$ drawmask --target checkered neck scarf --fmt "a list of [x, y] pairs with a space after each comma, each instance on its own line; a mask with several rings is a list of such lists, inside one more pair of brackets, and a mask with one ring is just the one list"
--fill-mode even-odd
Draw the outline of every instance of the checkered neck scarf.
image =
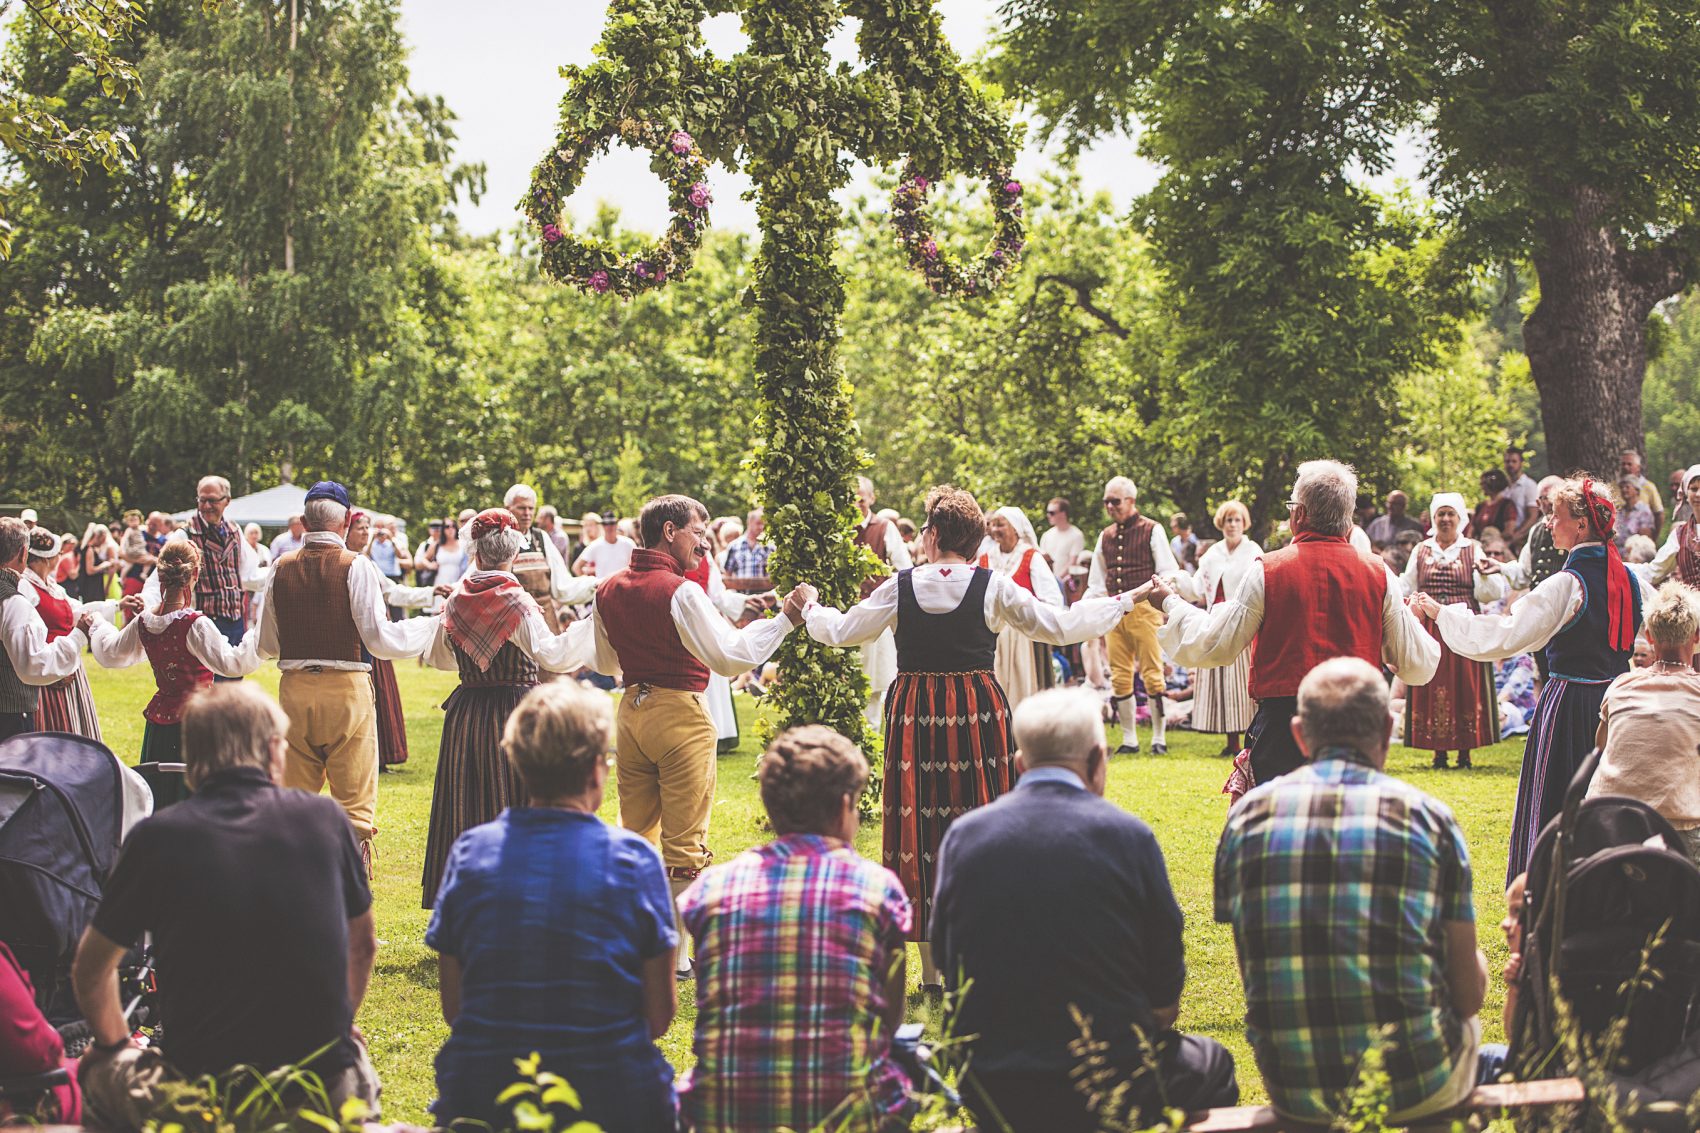
[[481, 671], [486, 670], [526, 615], [539, 609], [536, 602], [513, 576], [498, 572], [474, 573], [462, 579], [454, 592], [445, 601], [443, 619], [444, 629], [453, 644], [471, 658]]

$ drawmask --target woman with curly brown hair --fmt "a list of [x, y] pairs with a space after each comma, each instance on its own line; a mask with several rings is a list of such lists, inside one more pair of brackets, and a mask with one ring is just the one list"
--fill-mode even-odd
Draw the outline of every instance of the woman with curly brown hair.
[[[857, 646], [894, 627], [898, 658], [898, 675], [887, 693], [884, 724], [883, 865], [899, 875], [917, 911], [908, 939], [925, 942], [938, 848], [953, 819], [1004, 794], [1015, 782], [1008, 701], [993, 671], [999, 633], [1007, 626], [1039, 642], [1064, 646], [1104, 634], [1128, 612], [1140, 592], [1084, 600], [1069, 608], [1044, 604], [1011, 578], [973, 564], [985, 535], [985, 518], [973, 495], [947, 484], [929, 492], [920, 542], [927, 564], [898, 572], [847, 612], [819, 605], [810, 608], [805, 622], [814, 639], [833, 646]], [[922, 984], [938, 984], [927, 944], [922, 943]]]

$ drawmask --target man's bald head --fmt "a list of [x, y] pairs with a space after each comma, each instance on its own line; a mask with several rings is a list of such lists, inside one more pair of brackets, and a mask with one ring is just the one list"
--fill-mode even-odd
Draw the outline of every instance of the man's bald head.
[[1378, 769], [1385, 765], [1391, 734], [1391, 718], [1387, 683], [1380, 671], [1361, 659], [1341, 657], [1326, 661], [1312, 669], [1299, 686], [1293, 729], [1302, 749], [1311, 757], [1329, 747], [1348, 747], [1370, 758]]

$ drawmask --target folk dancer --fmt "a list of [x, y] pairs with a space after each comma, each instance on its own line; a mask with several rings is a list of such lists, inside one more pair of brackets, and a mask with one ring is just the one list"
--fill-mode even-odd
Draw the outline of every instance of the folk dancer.
[[[1043, 604], [1060, 608], [1066, 607], [1061, 588], [1040, 549], [1031, 524], [1020, 507], [1002, 507], [986, 517], [987, 538], [976, 563], [1015, 583]], [[993, 670], [1012, 711], [1031, 694], [1051, 687], [1055, 684], [1050, 645], [1032, 639], [1008, 624], [1000, 631]]]
[[[1443, 770], [1448, 767], [1448, 752], [1457, 749], [1459, 769], [1471, 769], [1473, 750], [1499, 741], [1498, 700], [1490, 665], [1458, 656], [1441, 642], [1441, 658], [1435, 676], [1428, 683], [1410, 690], [1404, 715], [1406, 747], [1433, 752], [1432, 767]], [[1433, 532], [1414, 551], [1401, 578], [1403, 594], [1428, 593], [1443, 605], [1462, 602], [1473, 612], [1505, 596], [1504, 580], [1495, 572], [1479, 567], [1488, 560], [1479, 543], [1468, 537], [1471, 519], [1461, 493], [1440, 493], [1434, 496], [1429, 511]], [[1429, 632], [1439, 640], [1438, 631], [1428, 622]]]
[[[1158, 575], [1174, 575], [1180, 570], [1161, 524], [1141, 514], [1137, 505], [1137, 489], [1131, 478], [1116, 476], [1105, 485], [1103, 505], [1112, 523], [1102, 530], [1095, 547], [1085, 596], [1096, 597], [1137, 590]], [[1116, 754], [1138, 753], [1139, 747], [1136, 723], [1135, 676], [1136, 669], [1144, 685], [1151, 713], [1153, 754], [1166, 754], [1166, 729], [1163, 711], [1164, 671], [1158, 633], [1163, 621], [1160, 611], [1138, 603], [1106, 636], [1112, 683], [1112, 700], [1121, 724], [1122, 740]]]
[[[201, 554], [201, 571], [196, 584], [195, 607], [211, 618], [230, 645], [239, 646], [246, 630], [246, 592], [257, 592], [264, 587], [268, 573], [261, 568], [259, 558], [236, 525], [223, 519], [231, 497], [229, 481], [220, 476], [210, 475], [199, 480], [196, 491], [196, 509], [186, 528], [175, 530], [165, 537], [165, 542], [187, 540], [194, 543]], [[144, 609], [158, 608], [161, 598], [159, 579], [151, 575], [143, 587]]]
[[1373, 665], [1390, 667], [1409, 687], [1423, 685], [1433, 677], [1440, 659], [1440, 643], [1430, 636], [1407, 607], [1398, 579], [1380, 559], [1351, 547], [1348, 541], [1357, 489], [1356, 473], [1348, 466], [1331, 460], [1301, 463], [1289, 509], [1294, 541], [1249, 566], [1237, 591], [1206, 611], [1190, 605], [1158, 578], [1149, 598], [1169, 616], [1161, 639], [1178, 664], [1194, 667], [1225, 666], [1250, 647], [1249, 693], [1258, 704], [1246, 752], [1239, 757], [1225, 791], [1233, 797], [1302, 765], [1305, 760], [1291, 731], [1299, 683], [1315, 665], [1337, 656], [1355, 656]]
[[[537, 492], [525, 484], [515, 484], [505, 494], [503, 507], [511, 513], [519, 525], [517, 529], [525, 542], [513, 563], [513, 572], [520, 585], [536, 600], [550, 633], [560, 633], [559, 608], [589, 601], [594, 591], [595, 581], [573, 576], [548, 533], [533, 523], [538, 504]], [[551, 675], [541, 679], [555, 679]]]
[[[1184, 586], [1179, 587], [1184, 596], [1207, 609], [1235, 595], [1252, 565], [1262, 557], [1262, 547], [1245, 535], [1250, 523], [1249, 510], [1240, 501], [1230, 500], [1217, 507], [1212, 523], [1224, 535], [1200, 557], [1197, 573], [1191, 576], [1177, 576], [1177, 584], [1192, 583], [1192, 593], [1186, 594]], [[1249, 659], [1244, 651], [1226, 665], [1194, 669], [1194, 695], [1190, 726], [1198, 732], [1225, 734], [1225, 746], [1220, 754], [1231, 758], [1241, 752], [1240, 738], [1251, 726], [1257, 708], [1249, 693]]]
[[366, 655], [392, 660], [420, 655], [436, 625], [429, 617], [390, 622], [382, 597], [381, 574], [370, 559], [350, 551], [344, 543], [351, 503], [346, 489], [338, 482], [320, 481], [309, 490], [304, 508], [304, 546], [279, 558], [273, 565], [262, 598], [256, 646], [260, 658], [277, 658], [280, 671], [279, 702], [289, 718], [284, 785], [317, 794], [328, 782], [331, 794], [348, 815], [370, 872], [375, 825], [378, 752], [375, 701]]
[[1538, 649], [1546, 651], [1550, 674], [1532, 718], [1517, 795], [1508, 860], [1507, 883], [1526, 870], [1535, 841], [1544, 825], [1562, 809], [1563, 799], [1577, 769], [1595, 745], [1601, 704], [1610, 681], [1629, 669], [1635, 637], [1653, 593], [1645, 581], [1624, 566], [1613, 541], [1617, 515], [1606, 488], [1587, 477], [1564, 481], [1552, 494], [1553, 510], [1549, 521], [1554, 545], [1568, 553], [1565, 567], [1517, 601], [1504, 616], [1475, 614], [1464, 605], [1443, 605], [1431, 595], [1420, 594], [1412, 602], [1437, 624], [1440, 637], [1453, 652], [1478, 661], [1493, 661]]
[[899, 876], [916, 912], [909, 939], [921, 943], [922, 983], [942, 987], [927, 940], [938, 850], [953, 819], [1010, 791], [1016, 778], [1008, 701], [994, 671], [999, 632], [1010, 626], [1032, 640], [1061, 646], [1103, 634], [1123, 619], [1135, 596], [1087, 598], [1070, 608], [1042, 603], [1010, 578], [972, 564], [986, 533], [983, 513], [971, 493], [944, 485], [929, 492], [920, 546], [926, 564], [899, 572], [848, 611], [813, 605], [807, 615], [809, 635], [828, 645], [856, 646], [894, 631], [899, 671], [886, 699], [884, 737], [883, 864]]
[[[106, 600], [85, 604], [69, 595], [54, 576], [60, 553], [61, 539], [41, 525], [30, 531], [27, 569], [23, 573], [19, 596], [34, 605], [47, 629], [47, 639], [50, 643], [71, 633], [85, 610], [96, 612], [103, 618], [111, 619], [117, 604]], [[102, 742], [100, 722], [84, 667], [80, 663], [74, 672], [62, 680], [41, 688], [35, 730], [70, 733]]]
[[[870, 478], [858, 475], [855, 501], [859, 514], [856, 543], [867, 549], [882, 565], [883, 569], [865, 578], [860, 589], [860, 597], [866, 599], [894, 571], [911, 568], [913, 561], [896, 523], [874, 512], [875, 487]], [[884, 697], [897, 672], [896, 646], [893, 635], [889, 632], [860, 647], [860, 661], [869, 682], [869, 695], [864, 715], [871, 727], [879, 728], [883, 720]]]
[[0, 735], [0, 739], [35, 731], [42, 689], [72, 676], [81, 669], [81, 656], [94, 615], [86, 611], [78, 621], [84, 623], [49, 642], [49, 630], [36, 608], [20, 591], [28, 557], [29, 531], [20, 519], [0, 516]]

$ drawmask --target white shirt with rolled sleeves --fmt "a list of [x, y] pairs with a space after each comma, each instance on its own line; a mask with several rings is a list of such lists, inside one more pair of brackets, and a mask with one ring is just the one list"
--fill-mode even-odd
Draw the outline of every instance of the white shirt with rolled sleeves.
[[[1131, 595], [1088, 598], [1069, 608], [1042, 602], [1007, 577], [994, 573], [987, 585], [983, 613], [987, 627], [997, 632], [1010, 627], [1034, 640], [1053, 645], [1068, 645], [1107, 633], [1132, 607]], [[896, 625], [898, 613], [898, 579], [888, 578], [866, 599], [844, 611], [821, 605], [811, 606], [804, 619], [811, 637], [831, 646], [855, 646], [874, 639]], [[972, 563], [930, 563], [914, 568], [910, 575], [916, 602], [925, 613], [940, 614], [955, 610], [965, 598], [973, 573]]]
[[88, 640], [83, 631], [75, 628], [69, 633], [51, 642], [47, 640], [47, 628], [32, 602], [22, 592], [31, 583], [20, 578], [20, 594], [16, 599], [0, 602], [0, 640], [20, 681], [27, 685], [39, 687], [53, 684], [74, 674], [81, 665], [81, 654]]
[[[700, 585], [687, 578], [674, 592], [670, 605], [670, 613], [682, 643], [688, 652], [712, 671], [728, 678], [765, 664], [794, 627], [782, 612], [771, 618], [757, 619], [741, 629], [734, 628]], [[613, 675], [621, 671], [618, 656], [607, 636], [599, 605], [592, 602], [592, 617], [585, 623], [593, 627], [592, 669], [604, 675]]]
[[[1171, 576], [1181, 571], [1161, 524], [1153, 522], [1151, 540], [1155, 574], [1161, 576]], [[1094, 550], [1085, 594], [1086, 598], [1102, 597], [1107, 595], [1107, 570], [1102, 543], [1101, 532]]]
[[1641, 574], [1656, 588], [1675, 575], [1679, 545], [1678, 537], [1680, 524], [1675, 524], [1663, 544], [1656, 553], [1654, 558], [1649, 564], [1628, 564], [1632, 572]]
[[[1265, 565], [1261, 559], [1249, 567], [1236, 593], [1206, 610], [1192, 605], [1178, 594], [1171, 594], [1163, 604], [1169, 621], [1159, 634], [1164, 649], [1178, 664], [1189, 667], [1221, 667], [1234, 661], [1252, 642], [1262, 624], [1265, 608]], [[1441, 657], [1440, 644], [1423, 627], [1404, 602], [1400, 580], [1384, 567], [1386, 583], [1382, 614], [1383, 643], [1382, 659], [1406, 685], [1424, 685], [1433, 678]]]
[[[1581, 613], [1586, 593], [1575, 575], [1560, 570], [1517, 601], [1505, 615], [1477, 615], [1461, 604], [1442, 606], [1436, 621], [1441, 636], [1454, 653], [1472, 660], [1495, 661], [1542, 649]], [[1629, 573], [1641, 590], [1641, 608], [1645, 613], [1654, 598], [1654, 591], [1643, 576], [1631, 569]]]
[[[419, 656], [427, 646], [436, 628], [436, 619], [430, 617], [391, 622], [385, 608], [381, 574], [373, 560], [357, 555], [350, 567], [347, 583], [353, 620], [366, 650], [375, 658], [395, 660]], [[277, 658], [280, 651], [277, 621], [271, 589], [272, 576], [268, 576], [261, 597], [257, 619], [256, 650], [261, 659]], [[371, 667], [363, 662], [319, 659], [279, 660], [279, 670], [288, 671], [316, 668], [366, 672]], [[333, 532], [313, 531], [306, 534], [304, 542], [308, 545], [327, 544], [344, 547], [343, 537]]]
[[[554, 673], [570, 673], [594, 663], [594, 651], [590, 623], [585, 620], [575, 621], [557, 635], [550, 631], [540, 612], [534, 610], [523, 617], [508, 640], [541, 668]], [[456, 655], [440, 618], [425, 619], [435, 627], [422, 656], [425, 662], [439, 669], [453, 671], [458, 668]], [[473, 571], [468, 579], [495, 575], [504, 576], [518, 583], [517, 579], [509, 572]]]
[[[96, 622], [91, 631], [91, 650], [96, 660], [105, 668], [125, 668], [141, 663], [146, 657], [143, 632], [157, 635], [169, 627], [172, 622], [193, 613], [193, 609], [185, 608], [166, 614], [145, 612], [129, 621], [121, 631], [103, 622]], [[231, 678], [245, 677], [258, 669], [260, 660], [255, 649], [255, 631], [249, 630], [240, 646], [231, 646], [210, 618], [202, 616], [192, 621], [186, 636], [186, 646], [199, 662], [216, 675]]]
[[[264, 589], [269, 575], [269, 566], [261, 562], [258, 552], [251, 546], [238, 530], [238, 574], [242, 591], [258, 592]], [[162, 596], [157, 569], [149, 574], [143, 585], [142, 594], [145, 609], [156, 609], [160, 604]], [[188, 536], [187, 528], [179, 528], [168, 535], [164, 542], [186, 541]]]

